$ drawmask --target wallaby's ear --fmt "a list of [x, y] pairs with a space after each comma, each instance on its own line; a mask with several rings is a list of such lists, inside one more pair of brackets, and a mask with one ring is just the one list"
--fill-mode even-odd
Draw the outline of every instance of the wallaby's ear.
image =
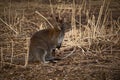
[[59, 16], [56, 16], [55, 18], [57, 23], [58, 21], [59, 23]]
[[62, 23], [62, 18], [58, 16], [55, 16], [56, 22], [61, 23]]

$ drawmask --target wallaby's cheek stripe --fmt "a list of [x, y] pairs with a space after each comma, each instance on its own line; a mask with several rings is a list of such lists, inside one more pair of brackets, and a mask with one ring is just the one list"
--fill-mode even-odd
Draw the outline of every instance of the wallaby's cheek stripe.
[[61, 44], [63, 40], [64, 36], [64, 34], [63, 36], [62, 33], [58, 39], [58, 44]]
[[63, 40], [63, 37], [58, 40], [58, 44], [61, 44]]

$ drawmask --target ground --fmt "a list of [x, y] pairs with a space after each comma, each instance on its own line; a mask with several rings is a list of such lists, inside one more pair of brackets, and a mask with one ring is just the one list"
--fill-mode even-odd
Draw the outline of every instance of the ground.
[[31, 63], [26, 67], [28, 68], [24, 68], [9, 66], [7, 65], [3, 67], [0, 71], [0, 80], [76, 80], [74, 79], [79, 80], [119, 80], [120, 78], [120, 58], [119, 60], [120, 54], [117, 52], [115, 52], [111, 54], [110, 52], [105, 52], [101, 54], [95, 54], [85, 53], [84, 55], [78, 47], [75, 52], [72, 55], [67, 58], [56, 63], [50, 63], [46, 64], [40, 63]]
[[[69, 49], [61, 50], [60, 54], [57, 55], [66, 55], [63, 53], [70, 53], [75, 47], [75, 50], [72, 55], [64, 59], [59, 61], [56, 63], [50, 63], [46, 64], [35, 62], [37, 63], [29, 63], [26, 68], [25, 68], [18, 66], [14, 66], [6, 64], [3, 64], [2, 67], [0, 65], [0, 80], [120, 80], [120, 45], [116, 45], [114, 49], [118, 48], [116, 49], [118, 50], [112, 51], [111, 50], [100, 52], [102, 53], [93, 53], [85, 51], [84, 53], [80, 48], [76, 46], [70, 48], [72, 49], [67, 48]], [[32, 13], [30, 14], [31, 11], [33, 10], [33, 11], [41, 9], [42, 12], [43, 9], [44, 12], [44, 9], [41, 8], [43, 7], [34, 8], [35, 4], [34, 6], [29, 6], [29, 9], [27, 13], [29, 13], [29, 15], [24, 15], [31, 19]], [[116, 15], [118, 16], [120, 10], [118, 6], [117, 8], [119, 9], [114, 11], [117, 13], [113, 15], [116, 19]], [[12, 7], [15, 8], [15, 7], [18, 8], [20, 7], [17, 5], [15, 5], [19, 3], [14, 3], [16, 4]], [[28, 8], [28, 6], [25, 5], [21, 7], [24, 9]], [[112, 7], [116, 8], [115, 4], [115, 2], [113, 6], [112, 4]], [[4, 7], [3, 6], [3, 4], [1, 2], [0, 6]], [[26, 3], [21, 3], [20, 6], [22, 5]], [[3, 8], [0, 8], [1, 11], [3, 11]], [[4, 13], [0, 13], [2, 16], [3, 14]], [[63, 45], [62, 48], [64, 48]], [[32, 2], [31, 4], [33, 4]], [[45, 12], [42, 13], [45, 13], [46, 11]]]

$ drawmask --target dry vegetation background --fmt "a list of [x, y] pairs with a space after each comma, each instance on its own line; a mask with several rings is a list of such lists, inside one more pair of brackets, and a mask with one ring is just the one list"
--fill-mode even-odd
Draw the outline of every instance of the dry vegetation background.
[[[120, 80], [120, 1], [118, 0], [62, 0], [25, 0], [27, 1], [21, 0], [0, 0], [0, 80]], [[68, 27], [68, 28], [72, 28], [72, 30], [66, 32], [62, 46], [61, 50], [56, 52], [56, 56], [64, 56], [67, 54], [72, 53], [69, 57], [54, 64], [53, 63], [45, 64], [35, 63], [31, 63], [27, 65], [27, 58], [29, 42], [30, 37], [37, 31], [42, 29], [47, 28], [50, 26], [47, 22], [46, 19], [54, 26], [54, 21], [50, 18], [50, 14], [54, 14], [58, 12], [60, 16], [65, 15], [67, 14], [68, 20], [70, 20], [72, 27]], [[26, 60], [22, 62], [16, 61], [13, 60], [16, 59], [23, 57]], [[51, 1], [51, 5], [50, 3], [49, 1]], [[38, 13], [35, 12], [37, 11]]]

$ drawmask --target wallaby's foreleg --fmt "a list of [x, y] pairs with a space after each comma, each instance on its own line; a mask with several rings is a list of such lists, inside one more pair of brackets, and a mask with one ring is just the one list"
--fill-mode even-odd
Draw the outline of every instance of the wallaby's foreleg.
[[52, 49], [50, 50], [48, 50], [46, 55], [45, 58], [46, 61], [53, 61], [54, 59], [53, 55], [52, 54]]
[[55, 55], [55, 49], [51, 49], [51, 51], [48, 51], [47, 55], [46, 56], [46, 60], [54, 63], [58, 61], [58, 60], [62, 60], [59, 58], [57, 58], [53, 55]]

